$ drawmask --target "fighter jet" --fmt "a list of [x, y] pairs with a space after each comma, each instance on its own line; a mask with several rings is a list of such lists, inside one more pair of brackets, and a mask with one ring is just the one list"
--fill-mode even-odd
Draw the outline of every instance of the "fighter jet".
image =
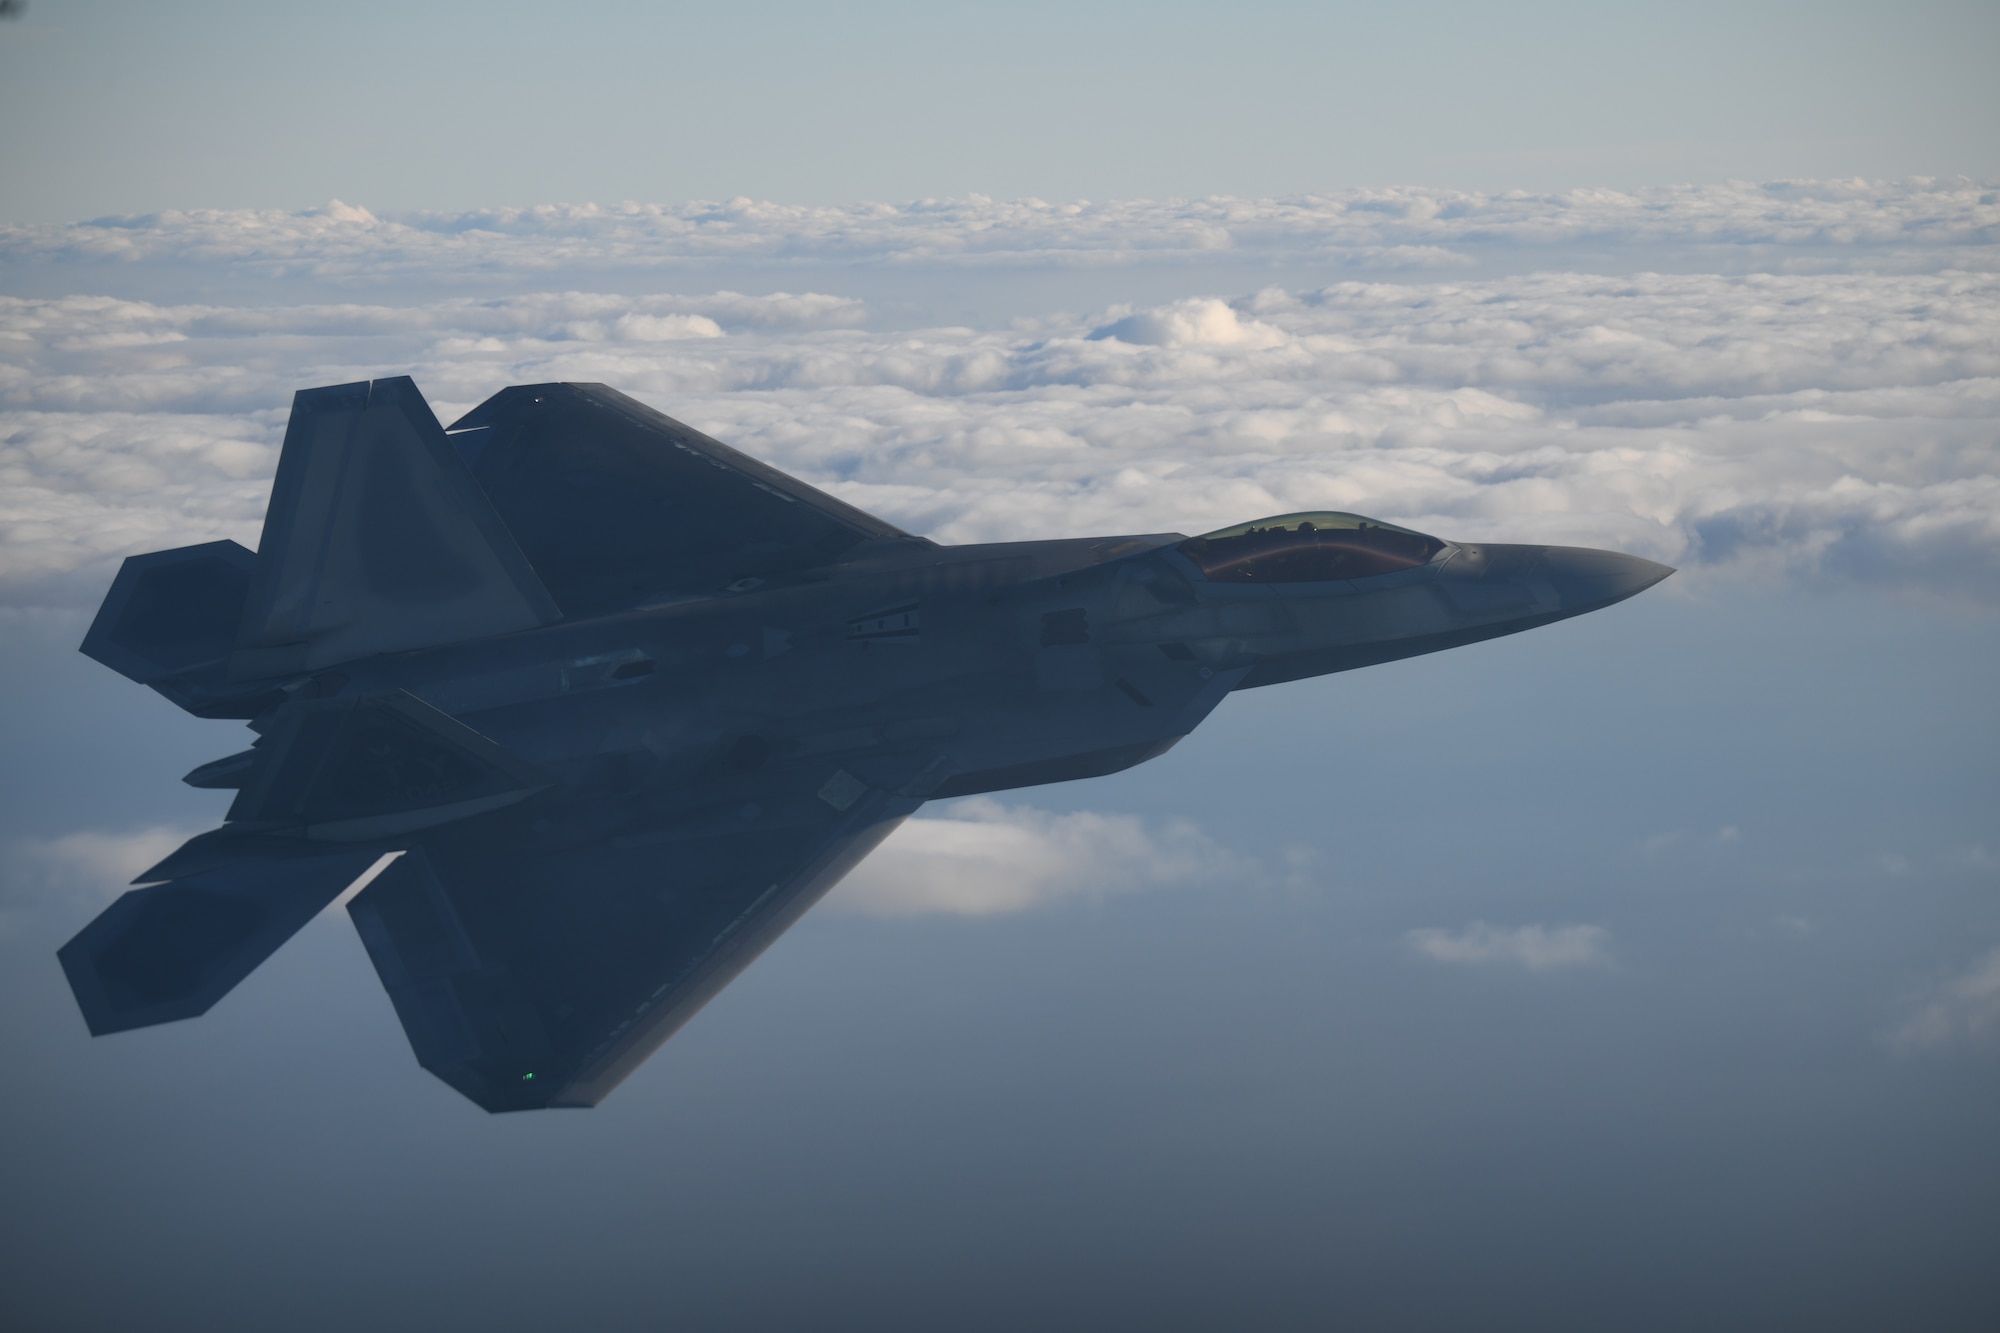
[[347, 907], [421, 1065], [488, 1112], [597, 1104], [924, 801], [1095, 777], [1157, 758], [1232, 692], [1391, 661], [1514, 633], [1615, 604], [1673, 572], [1643, 558], [1573, 547], [1457, 543], [1347, 512], [1285, 513], [1194, 537], [1171, 533], [946, 546], [903, 531], [597, 383], [507, 387], [445, 430], [408, 377], [303, 390], [296, 395], [257, 552], [223, 540], [128, 558], [109, 591], [81, 651], [202, 718], [246, 720], [255, 741], [186, 775], [193, 787], [235, 790], [225, 822], [170, 854], [58, 952], [90, 1032], [109, 1033], [202, 1015], [316, 914], [374, 871]]

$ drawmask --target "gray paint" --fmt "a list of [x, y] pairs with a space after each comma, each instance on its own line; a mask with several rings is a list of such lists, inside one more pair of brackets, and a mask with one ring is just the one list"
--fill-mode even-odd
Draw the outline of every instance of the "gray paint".
[[[224, 826], [177, 851], [60, 953], [94, 1033], [201, 1013], [379, 854], [404, 853], [353, 900], [350, 910], [422, 1064], [489, 1111], [597, 1103], [904, 819], [929, 799], [1101, 776], [1153, 759], [1190, 732], [1231, 691], [1380, 663], [1513, 633], [1611, 605], [1666, 577], [1667, 567], [1616, 553], [1550, 546], [1460, 545], [1340, 515], [1294, 515], [1199, 540], [1164, 534], [942, 547], [873, 519], [599, 385], [509, 388], [459, 422], [450, 441], [406, 379], [301, 392], [247, 595], [237, 556], [137, 556], [120, 575], [84, 649], [202, 716], [247, 718], [257, 745], [188, 775], [193, 786], [241, 788]], [[136, 606], [184, 592], [160, 570], [210, 569], [245, 605], [237, 633], [166, 655], [125, 636]], [[243, 929], [165, 931], [134, 902], [192, 899], [225, 880]], [[181, 985], [178, 995], [118, 990], [148, 967]], [[249, 884], [273, 885], [263, 919]], [[1230, 541], [1253, 556], [1217, 564]], [[198, 600], [207, 625], [221, 591]]]

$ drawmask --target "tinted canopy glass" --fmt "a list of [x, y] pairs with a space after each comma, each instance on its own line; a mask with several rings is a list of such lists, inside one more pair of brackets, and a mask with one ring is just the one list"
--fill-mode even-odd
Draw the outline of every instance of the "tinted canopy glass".
[[1444, 543], [1436, 538], [1354, 514], [1326, 511], [1283, 515], [1234, 526], [1187, 540], [1178, 547], [1211, 581], [1267, 583], [1328, 581], [1366, 578], [1423, 565], [1443, 549]]

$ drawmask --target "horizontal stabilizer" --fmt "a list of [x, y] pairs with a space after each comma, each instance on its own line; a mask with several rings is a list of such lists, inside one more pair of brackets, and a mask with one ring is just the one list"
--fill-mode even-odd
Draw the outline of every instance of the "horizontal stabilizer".
[[240, 637], [229, 670], [236, 680], [254, 680], [297, 674], [372, 655], [447, 644], [533, 628], [562, 618], [548, 594], [411, 380], [402, 377], [301, 391], [295, 400], [268, 509]]
[[229, 821], [300, 833], [309, 839], [343, 841], [391, 837], [497, 809], [555, 784], [553, 779], [458, 720], [401, 690], [353, 698], [307, 701], [289, 706], [272, 719], [228, 815]]
[[281, 855], [245, 847], [243, 855], [214, 864], [187, 877], [125, 893], [57, 952], [90, 1032], [99, 1035], [199, 1016], [208, 1010], [363, 873], [379, 856], [378, 850], [317, 850], [317, 855]]
[[124, 561], [80, 648], [86, 655], [138, 683], [148, 685], [184, 709], [207, 717], [248, 717], [257, 706], [236, 706], [245, 691], [227, 685], [226, 669], [237, 638], [256, 563], [256, 555], [234, 542], [225, 540], [130, 557]]

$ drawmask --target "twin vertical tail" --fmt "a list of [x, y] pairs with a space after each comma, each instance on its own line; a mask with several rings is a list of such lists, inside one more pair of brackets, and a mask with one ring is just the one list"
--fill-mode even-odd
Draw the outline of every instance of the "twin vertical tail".
[[255, 717], [283, 701], [282, 688], [308, 674], [368, 656], [460, 642], [537, 627], [562, 618], [555, 604], [409, 377], [300, 391], [296, 396], [257, 553], [225, 540], [127, 559], [81, 647], [86, 654], [202, 717]]
[[257, 719], [257, 748], [195, 770], [194, 785], [240, 788], [224, 827], [198, 837], [162, 862], [58, 952], [90, 1030], [99, 1034], [201, 1015], [387, 852], [409, 846], [411, 833], [519, 801], [551, 784], [545, 776], [471, 729], [402, 691], [334, 698], [312, 684], [315, 675], [357, 659], [532, 629], [562, 616], [410, 378], [302, 390], [296, 395], [258, 552], [222, 541], [132, 557], [124, 563], [81, 647], [86, 654], [200, 717]]

